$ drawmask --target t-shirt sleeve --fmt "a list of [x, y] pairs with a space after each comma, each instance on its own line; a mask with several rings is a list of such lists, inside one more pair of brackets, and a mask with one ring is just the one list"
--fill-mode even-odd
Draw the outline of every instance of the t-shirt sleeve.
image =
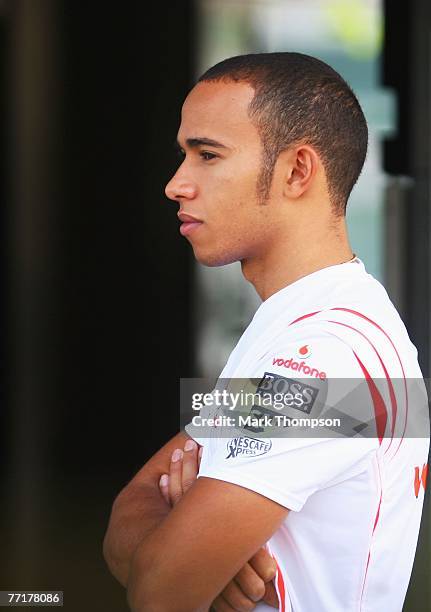
[[[302, 338], [301, 342], [280, 339], [248, 369], [247, 381], [255, 381], [255, 399], [238, 413], [231, 407], [224, 411], [225, 415], [236, 416], [235, 427], [220, 427], [217, 435], [206, 440], [199, 476], [214, 478], [235, 484], [257, 492], [293, 511], [299, 511], [312, 494], [358, 474], [367, 469], [379, 446], [379, 440], [376, 434], [376, 407], [374, 399], [354, 351], [337, 337], [324, 334]], [[231, 388], [240, 388], [245, 379], [232, 382]], [[382, 389], [380, 410], [386, 404]]]

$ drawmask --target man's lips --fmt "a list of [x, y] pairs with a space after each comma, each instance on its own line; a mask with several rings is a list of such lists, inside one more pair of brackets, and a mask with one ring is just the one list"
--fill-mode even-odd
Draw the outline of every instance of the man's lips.
[[180, 233], [184, 236], [190, 234], [194, 230], [198, 228], [203, 222], [195, 217], [192, 216], [180, 211], [178, 213], [178, 217], [182, 223], [180, 227]]

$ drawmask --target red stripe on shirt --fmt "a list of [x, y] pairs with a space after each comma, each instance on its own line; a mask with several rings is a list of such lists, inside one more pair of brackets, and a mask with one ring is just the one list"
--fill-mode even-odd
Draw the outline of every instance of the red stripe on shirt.
[[316, 311], [302, 316], [296, 319], [289, 324], [290, 325], [292, 325], [298, 322], [313, 316], [321, 312], [322, 311]]
[[[382, 484], [380, 474], [380, 468], [379, 470], [380, 492], [380, 497], [378, 506], [375, 518], [371, 537], [373, 537], [379, 518], [382, 499]], [[370, 549], [369, 549], [364, 579], [361, 592], [360, 606], [360, 610], [362, 609], [362, 605], [363, 595], [367, 577], [370, 560], [371, 552], [371, 542], [370, 544]]]
[[[397, 453], [403, 440], [407, 426], [408, 410], [408, 393], [405, 372], [403, 364], [397, 349], [394, 343], [386, 331], [379, 325], [376, 322], [365, 315], [355, 310], [343, 307], [334, 307], [329, 310], [346, 312], [357, 316], [365, 320], [373, 325], [382, 332], [389, 341], [395, 352], [399, 361], [403, 375], [405, 394], [405, 404], [406, 408], [405, 412], [404, 429], [397, 448], [393, 456]], [[293, 321], [288, 325], [291, 325], [300, 321], [318, 314], [324, 311], [316, 311], [302, 316]]]
[[361, 610], [362, 608], [362, 602], [365, 585], [367, 576], [370, 559], [370, 552], [369, 550], [368, 556], [365, 573], [364, 579], [361, 592], [360, 607]]
[[280, 568], [276, 559], [274, 555], [272, 556], [276, 564], [277, 570], [277, 575], [276, 579], [277, 587], [280, 603], [280, 612], [285, 612], [285, 607], [286, 591], [283, 577]]
[[379, 440], [379, 444], [381, 444], [386, 427], [387, 419], [386, 407], [379, 391], [368, 371], [355, 352], [353, 352], [365, 376], [368, 386], [373, 401], [375, 416], [377, 433]]
[[393, 387], [392, 381], [390, 377], [383, 361], [379, 353], [374, 345], [368, 337], [364, 333], [357, 329], [347, 324], [337, 321], [332, 320], [329, 322], [346, 327], [355, 331], [365, 338], [371, 346], [376, 354], [384, 371], [388, 386], [391, 402], [392, 415], [391, 434], [391, 440], [388, 447], [385, 452], [386, 453], [389, 449], [393, 439], [396, 419], [397, 415], [397, 404]]
[[347, 312], [356, 315], [369, 322], [380, 330], [384, 334], [391, 344], [396, 354], [402, 370], [404, 380], [405, 396], [405, 401], [406, 409], [404, 427], [402, 435], [399, 443], [394, 455], [397, 453], [402, 442], [406, 430], [408, 414], [408, 392], [407, 388], [405, 372], [402, 361], [399, 354], [397, 349], [394, 343], [388, 334], [383, 328], [370, 318], [359, 312], [351, 309], [341, 307], [337, 307], [330, 310], [335, 310]]

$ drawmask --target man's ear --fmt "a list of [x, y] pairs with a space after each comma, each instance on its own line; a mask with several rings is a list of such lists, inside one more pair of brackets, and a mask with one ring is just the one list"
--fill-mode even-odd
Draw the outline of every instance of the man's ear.
[[284, 179], [283, 194], [291, 199], [297, 199], [310, 188], [320, 164], [320, 160], [314, 148], [305, 144], [300, 144], [292, 147], [282, 153], [280, 157], [284, 168]]

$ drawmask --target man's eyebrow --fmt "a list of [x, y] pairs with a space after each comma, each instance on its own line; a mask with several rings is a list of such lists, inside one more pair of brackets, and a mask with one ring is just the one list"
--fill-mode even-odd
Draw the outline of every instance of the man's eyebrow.
[[[215, 140], [209, 138], [203, 137], [196, 137], [194, 138], [187, 138], [185, 142], [189, 148], [196, 148], [200, 146], [210, 146], [215, 148], [228, 149], [227, 146]], [[179, 142], [176, 140], [175, 146], [180, 149], [182, 148]]]

